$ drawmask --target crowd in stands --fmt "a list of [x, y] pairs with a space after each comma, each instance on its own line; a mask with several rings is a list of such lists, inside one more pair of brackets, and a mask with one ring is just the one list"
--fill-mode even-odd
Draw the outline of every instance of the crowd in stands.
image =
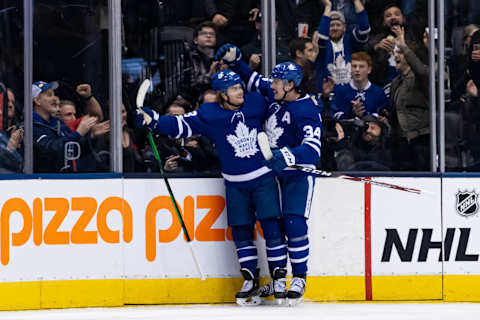
[[[399, 0], [284, 0], [276, 2], [277, 62], [293, 61], [303, 69], [302, 91], [323, 100], [322, 160], [317, 166], [323, 170], [358, 171], [429, 171], [430, 167], [429, 42], [429, 37], [437, 35], [427, 29], [427, 1]], [[122, 106], [122, 137], [124, 172], [152, 172], [160, 171], [143, 129], [133, 129], [130, 114], [134, 107], [134, 94], [145, 74], [152, 78], [155, 86], [145, 102], [161, 114], [180, 115], [196, 110], [202, 103], [216, 101], [216, 94], [211, 88], [210, 77], [225, 66], [214, 60], [215, 52], [222, 44], [231, 43], [242, 49], [242, 57], [252, 70], [260, 72], [262, 68], [261, 26], [263, 21], [259, 0], [189, 0], [163, 1], [159, 8], [157, 1], [148, 1], [137, 7], [134, 0], [124, 0], [122, 6], [124, 11], [123, 26], [123, 55], [125, 59], [142, 58], [141, 75], [132, 78], [131, 70], [124, 70], [124, 100]], [[96, 88], [79, 80], [74, 86], [76, 92], [68, 94], [58, 88], [64, 84], [46, 76], [32, 85], [34, 172], [96, 172], [109, 170], [110, 149], [108, 99], [95, 97]], [[478, 170], [480, 166], [480, 2], [472, 0], [446, 1], [447, 87], [446, 93], [447, 127], [447, 170]], [[214, 144], [202, 135], [183, 140], [155, 134], [164, 171], [173, 174], [219, 173], [219, 163]], [[15, 96], [22, 93], [8, 89], [8, 112], [0, 134], [0, 172], [22, 172], [23, 119], [21, 108], [16, 107]], [[176, 89], [166, 88], [172, 76], [166, 66], [167, 53], [145, 53], [141, 46], [167, 48], [172, 42], [181, 43], [178, 59], [188, 60], [182, 78], [183, 84]], [[165, 33], [179, 26], [183, 27], [180, 34], [156, 45], [152, 44], [155, 33], [144, 31], [158, 29]], [[4, 74], [1, 79], [7, 86], [16, 87]], [[143, 14], [145, 18], [137, 23], [133, 15]], [[148, 2], [155, 10], [148, 12]]]

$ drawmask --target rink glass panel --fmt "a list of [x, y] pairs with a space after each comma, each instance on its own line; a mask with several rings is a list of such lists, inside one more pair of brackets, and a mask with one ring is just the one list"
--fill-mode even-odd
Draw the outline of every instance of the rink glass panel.
[[[89, 84], [92, 89], [91, 93], [101, 106], [105, 120], [109, 120], [109, 64], [108, 34], [109, 26], [108, 5], [107, 1], [78, 1], [61, 3], [51, 0], [34, 1], [33, 32], [33, 81], [58, 82], [60, 86], [55, 91], [55, 95], [59, 97], [60, 101], [67, 100], [73, 102], [75, 106], [77, 119], [86, 115], [89, 100], [77, 94], [76, 89], [79, 84]], [[86, 144], [79, 147], [74, 144], [66, 145], [63, 152], [64, 160], [64, 166], [48, 171], [53, 173], [76, 172], [109, 172], [109, 148], [110, 132], [103, 135], [92, 139]]]
[[457, 171], [478, 172], [480, 160], [479, 142], [478, 111], [479, 100], [477, 91], [480, 86], [480, 73], [478, 69], [479, 62], [472, 61], [472, 51], [480, 50], [480, 33], [474, 36], [480, 17], [480, 3], [476, 1], [466, 1], [459, 3], [452, 1], [445, 1], [444, 5], [445, 33], [445, 47], [444, 51], [445, 71], [444, 91], [445, 103], [445, 163], [446, 171]]
[[12, 133], [22, 126], [21, 121], [23, 109], [24, 76], [23, 78], [24, 62], [23, 57], [24, 53], [23, 22], [23, 1], [4, 0], [0, 2], [0, 41], [1, 45], [0, 56], [0, 162], [0, 173], [21, 173], [23, 163], [21, 138], [12, 150], [7, 149], [8, 141]]

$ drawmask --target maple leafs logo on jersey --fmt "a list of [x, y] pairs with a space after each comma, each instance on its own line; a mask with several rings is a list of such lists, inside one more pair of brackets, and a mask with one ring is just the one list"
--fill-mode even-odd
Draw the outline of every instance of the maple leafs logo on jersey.
[[267, 120], [265, 124], [265, 130], [269, 141], [270, 147], [274, 148], [278, 148], [277, 142], [281, 135], [283, 134], [284, 130], [283, 128], [277, 126], [277, 119], [276, 114], [272, 114]]
[[351, 81], [351, 63], [349, 62], [347, 63], [342, 55], [340, 55], [335, 59], [334, 63], [332, 63], [328, 64], [327, 68], [330, 73], [333, 80], [335, 84], [345, 84]]
[[259, 151], [257, 147], [257, 130], [255, 129], [250, 130], [243, 122], [239, 122], [235, 130], [235, 135], [228, 135], [226, 138], [228, 142], [232, 145], [235, 151], [235, 156], [241, 158], [249, 158], [254, 155]]

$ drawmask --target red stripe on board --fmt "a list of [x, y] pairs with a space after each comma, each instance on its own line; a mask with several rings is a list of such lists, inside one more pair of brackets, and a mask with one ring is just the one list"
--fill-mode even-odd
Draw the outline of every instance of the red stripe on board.
[[[366, 300], [372, 300], [372, 274], [371, 239], [371, 184], [365, 182], [364, 187], [364, 204], [365, 210], [364, 214], [365, 238], [365, 280], [366, 296]], [[369, 180], [371, 178], [366, 178]]]

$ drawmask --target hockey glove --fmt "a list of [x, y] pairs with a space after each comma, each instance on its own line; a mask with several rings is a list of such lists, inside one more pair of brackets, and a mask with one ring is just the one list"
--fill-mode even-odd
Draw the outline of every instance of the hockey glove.
[[293, 154], [289, 148], [285, 147], [279, 150], [272, 150], [273, 156], [270, 160], [266, 161], [265, 165], [271, 169], [276, 173], [278, 174], [282, 172], [284, 168], [295, 164], [295, 158]]
[[134, 111], [134, 123], [135, 127], [139, 128], [146, 127], [152, 131], [154, 130], [156, 125], [159, 118], [159, 114], [155, 111], [154, 111], [147, 107], [140, 107], [135, 110]]
[[235, 46], [230, 44], [225, 44], [220, 47], [215, 56], [215, 60], [219, 61], [221, 60], [228, 65], [231, 66], [235, 65], [237, 62], [241, 60], [242, 56], [241, 52], [238, 47]]

